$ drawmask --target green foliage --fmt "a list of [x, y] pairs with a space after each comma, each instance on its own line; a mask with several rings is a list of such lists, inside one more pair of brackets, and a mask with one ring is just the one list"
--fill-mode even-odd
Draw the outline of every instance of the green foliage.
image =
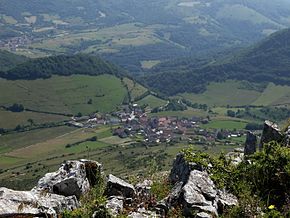
[[[9, 70], [10, 69], [14, 67], [19, 64], [23, 63], [29, 59], [23, 56], [17, 55], [16, 55], [12, 53], [2, 50], [0, 50], [0, 67], [1, 71]], [[1, 78], [1, 73], [0, 76]]]
[[272, 35], [262, 42], [253, 47], [243, 50], [229, 58], [226, 55], [223, 60], [213, 61], [212, 64], [210, 59], [206, 65], [191, 67], [191, 62], [194, 62], [194, 60], [187, 62], [187, 66], [183, 61], [171, 61], [171, 69], [166, 68], [162, 69], [163, 65], [161, 65], [155, 69], [155, 73], [145, 76], [144, 79], [148, 86], [168, 95], [175, 95], [179, 93], [200, 93], [206, 91], [206, 85], [210, 82], [217, 82], [224, 81], [228, 79], [244, 80], [252, 82], [262, 83], [273, 82], [276, 84], [286, 85], [290, 85], [289, 72], [290, 63], [289, 58], [290, 54], [289, 51], [290, 29], [287, 29]]
[[231, 117], [235, 117], [236, 116], [236, 112], [231, 110], [227, 110], [227, 116]]
[[154, 180], [150, 190], [153, 195], [155, 196], [157, 201], [159, 201], [167, 197], [170, 192], [172, 187], [171, 186], [169, 182], [166, 178], [161, 178], [160, 180], [156, 179]]
[[262, 130], [264, 125], [263, 124], [253, 123], [248, 123], [245, 128], [247, 130]]
[[98, 57], [90, 55], [80, 54], [76, 54], [78, 55], [68, 56], [62, 55], [42, 58], [32, 59], [13, 68], [0, 75], [5, 78], [14, 80], [19, 79], [27, 79], [48, 78], [54, 75], [60, 75], [67, 76], [75, 74], [93, 75], [110, 74], [120, 76], [125, 73], [123, 70], [105, 61]]
[[12, 106], [8, 107], [7, 106], [7, 110], [11, 111], [12, 112], [20, 112], [24, 111], [24, 106], [22, 104], [18, 104], [14, 103]]
[[247, 107], [246, 110], [238, 110], [236, 114], [236, 117], [241, 118], [252, 118], [254, 119], [263, 121], [267, 119], [273, 120], [277, 122], [282, 121], [289, 118], [290, 116], [290, 110], [286, 107], [274, 107], [269, 106], [265, 107], [259, 108], [252, 107], [254, 108]]
[[277, 210], [277, 213], [270, 211], [268, 217], [280, 217], [276, 214], [281, 213], [284, 217], [290, 210], [289, 206], [290, 190], [290, 150], [288, 147], [284, 147], [275, 142], [270, 143], [265, 145], [262, 151], [258, 152], [251, 156], [247, 157], [247, 160], [241, 163], [237, 166], [233, 166], [223, 153], [218, 157], [212, 157], [206, 154], [198, 152], [195, 153], [191, 150], [185, 150], [184, 153], [187, 161], [194, 162], [201, 165], [208, 171], [218, 188], [224, 188], [228, 190], [232, 193], [238, 196], [240, 205], [227, 212], [226, 217], [252, 217], [260, 213], [257, 208], [262, 208], [260, 209], [268, 214], [268, 207], [273, 204]]
[[170, 100], [168, 104], [167, 104], [163, 107], [159, 107], [155, 108], [150, 112], [154, 113], [157, 113], [163, 111], [183, 111], [187, 110], [187, 106], [183, 104], [181, 100], [173, 99], [174, 100]]

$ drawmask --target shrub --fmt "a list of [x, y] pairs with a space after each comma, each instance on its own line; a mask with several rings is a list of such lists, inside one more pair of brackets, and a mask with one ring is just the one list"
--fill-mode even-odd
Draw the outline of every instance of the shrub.
[[[204, 167], [209, 173], [218, 188], [225, 188], [238, 197], [240, 202], [239, 206], [235, 207], [226, 213], [229, 213], [224, 217], [253, 217], [262, 213], [258, 209], [259, 207], [262, 212], [271, 214], [267, 217], [278, 217], [278, 211], [282, 216], [286, 217], [290, 210], [289, 206], [290, 198], [290, 148], [282, 146], [276, 142], [271, 142], [264, 145], [263, 150], [249, 157], [237, 166], [233, 166], [223, 153], [218, 157], [212, 157], [207, 154], [199, 152], [194, 153], [192, 150], [185, 150], [184, 152], [186, 160], [190, 162], [194, 162]], [[274, 216], [274, 212], [268, 211], [269, 205], [274, 205], [277, 211], [276, 215]]]

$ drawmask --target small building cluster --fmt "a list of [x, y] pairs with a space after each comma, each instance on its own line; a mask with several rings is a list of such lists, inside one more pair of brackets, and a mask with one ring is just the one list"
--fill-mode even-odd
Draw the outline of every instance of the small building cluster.
[[112, 134], [121, 138], [134, 137], [137, 141], [142, 142], [147, 145], [152, 145], [160, 143], [176, 143], [181, 141], [191, 143], [203, 145], [214, 145], [216, 141], [222, 140], [226, 140], [226, 144], [232, 144], [230, 138], [235, 138], [243, 136], [246, 132], [239, 130], [224, 130], [210, 129], [202, 128], [203, 124], [207, 124], [209, 120], [198, 117], [184, 118], [180, 118], [176, 116], [165, 116], [161, 117], [155, 116], [150, 116], [141, 108], [136, 104], [129, 106], [122, 106], [120, 110], [107, 115], [94, 114], [93, 116], [73, 117], [72, 121], [69, 122], [69, 125], [82, 128], [94, 128], [101, 125], [112, 125]]

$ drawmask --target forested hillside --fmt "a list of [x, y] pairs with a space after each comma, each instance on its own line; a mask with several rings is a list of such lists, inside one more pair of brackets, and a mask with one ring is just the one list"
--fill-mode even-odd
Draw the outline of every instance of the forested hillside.
[[269, 1], [265, 0], [221, 0], [217, 1], [207, 0], [202, 1], [190, 0], [118, 0], [61, 0], [57, 1], [35, 0], [28, 1], [18, 0], [0, 0], [0, 23], [1, 27], [0, 38], [0, 46], [18, 53], [33, 57], [41, 57], [49, 55], [74, 54], [78, 52], [93, 53], [97, 54], [124, 67], [133, 72], [144, 71], [144, 61], [164, 61], [177, 57], [193, 55], [208, 54], [225, 49], [244, 46], [257, 41], [276, 31], [289, 27], [290, 2], [286, 0]]
[[256, 45], [240, 51], [230, 56], [228, 55], [222, 59], [219, 56], [217, 60], [212, 59], [207, 64], [205, 60], [187, 59], [169, 63], [171, 67], [169, 68], [164, 64], [157, 66], [152, 74], [145, 76], [146, 83], [151, 87], [159, 91], [168, 95], [174, 95], [178, 93], [191, 92], [197, 93], [205, 91], [205, 87], [208, 82], [217, 81], [223, 81], [229, 79], [246, 80], [252, 82], [256, 82], [260, 83], [265, 82], [272, 82], [283, 85], [286, 84], [290, 84], [290, 29], [287, 29], [274, 34]]
[[0, 71], [4, 71], [10, 69], [14, 67], [18, 64], [22, 63], [28, 60], [29, 59], [23, 56], [16, 55], [12, 53], [8, 52], [4, 50], [0, 50]]
[[27, 79], [48, 78], [54, 75], [62, 75], [66, 76], [76, 74], [94, 75], [109, 74], [119, 76], [123, 74], [124, 70], [101, 59], [97, 57], [88, 55], [78, 54], [79, 55], [68, 56], [62, 55], [36, 59], [31, 59], [24, 63], [22, 63], [5, 72], [3, 72], [0, 75], [3, 78], [15, 80], [16, 79]]

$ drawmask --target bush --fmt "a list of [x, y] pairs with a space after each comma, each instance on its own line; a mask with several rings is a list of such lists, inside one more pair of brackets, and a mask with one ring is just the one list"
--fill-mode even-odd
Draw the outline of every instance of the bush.
[[[274, 212], [268, 211], [268, 206], [273, 205], [282, 216], [287, 217], [290, 210], [289, 204], [290, 200], [290, 148], [282, 146], [276, 142], [272, 142], [268, 144], [265, 144], [262, 151], [248, 157], [247, 160], [241, 163], [237, 166], [232, 165], [222, 153], [219, 157], [212, 157], [207, 154], [199, 152], [195, 153], [191, 150], [185, 150], [184, 152], [186, 160], [190, 162], [194, 162], [201, 165], [208, 171], [218, 188], [225, 188], [238, 197], [240, 204], [229, 211], [225, 217], [253, 217], [262, 213], [257, 209], [260, 208], [265, 213], [269, 213], [271, 216], [268, 217], [280, 217], [278, 216], [272, 216]], [[209, 168], [209, 163], [212, 167]]]
[[7, 110], [8, 110], [12, 112], [20, 112], [24, 111], [24, 106], [22, 104], [18, 104], [14, 103], [13, 105], [7, 108]]

